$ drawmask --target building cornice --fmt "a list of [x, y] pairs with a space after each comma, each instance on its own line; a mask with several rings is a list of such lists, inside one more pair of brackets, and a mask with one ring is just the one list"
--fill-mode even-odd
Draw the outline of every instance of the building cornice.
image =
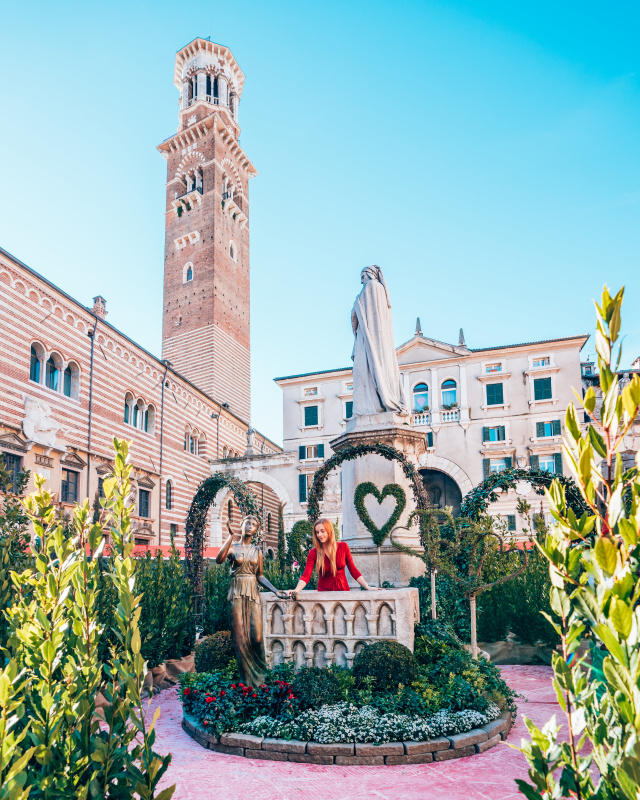
[[230, 50], [225, 46], [210, 41], [210, 40], [198, 37], [176, 52], [176, 56], [174, 74], [174, 84], [180, 91], [182, 88], [182, 75], [184, 63], [190, 59], [196, 57], [201, 53], [206, 53], [226, 61], [236, 81], [238, 90], [238, 97], [241, 96], [245, 80], [245, 76]]

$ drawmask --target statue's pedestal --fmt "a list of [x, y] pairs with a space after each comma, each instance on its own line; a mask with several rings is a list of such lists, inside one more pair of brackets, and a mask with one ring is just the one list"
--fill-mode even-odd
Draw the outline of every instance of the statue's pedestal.
[[[370, 454], [344, 463], [342, 469], [343, 540], [349, 544], [358, 568], [370, 585], [378, 585], [378, 551], [369, 532], [357, 515], [354, 503], [355, 488], [361, 483], [371, 481], [380, 492], [387, 484], [395, 483], [402, 486], [408, 500], [405, 509], [396, 526], [406, 525], [409, 515], [415, 508], [415, 499], [411, 482], [405, 475], [399, 462], [386, 459], [377, 454]], [[332, 449], [337, 452], [347, 447], [362, 444], [386, 444], [402, 452], [408, 460], [417, 465], [420, 454], [426, 452], [427, 440], [425, 432], [414, 430], [409, 424], [409, 417], [392, 413], [382, 413], [374, 415], [356, 417], [349, 421], [345, 433], [330, 442]], [[411, 578], [425, 573], [424, 563], [416, 557], [398, 551], [387, 540], [381, 549], [381, 563], [382, 581], [388, 581], [398, 587], [407, 586]], [[381, 527], [388, 518], [395, 507], [395, 499], [389, 496], [380, 506], [373, 496], [364, 502], [373, 522]], [[395, 535], [395, 539], [413, 548], [421, 548], [416, 525], [410, 531]]]

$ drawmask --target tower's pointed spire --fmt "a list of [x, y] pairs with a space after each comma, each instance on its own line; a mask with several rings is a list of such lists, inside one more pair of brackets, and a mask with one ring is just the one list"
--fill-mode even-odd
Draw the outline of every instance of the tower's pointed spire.
[[459, 337], [459, 346], [467, 347], [466, 346], [464, 332], [462, 328], [460, 328]]
[[415, 334], [416, 337], [424, 335], [422, 334], [420, 318], [418, 317], [417, 316]]

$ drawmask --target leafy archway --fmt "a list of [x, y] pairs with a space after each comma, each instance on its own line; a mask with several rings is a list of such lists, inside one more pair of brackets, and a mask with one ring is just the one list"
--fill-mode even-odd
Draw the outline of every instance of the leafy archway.
[[328, 475], [331, 471], [345, 462], [354, 460], [362, 456], [373, 454], [379, 455], [388, 460], [397, 460], [411, 484], [417, 509], [426, 509], [428, 505], [428, 499], [419, 472], [403, 453], [388, 445], [374, 443], [366, 444], [352, 445], [338, 451], [315, 472], [313, 482], [308, 497], [307, 516], [312, 524], [320, 517], [320, 503], [323, 499], [325, 482]]
[[531, 484], [536, 494], [543, 495], [546, 487], [547, 489], [556, 478], [564, 486], [567, 504], [579, 519], [584, 512], [589, 510], [575, 482], [570, 478], [542, 470], [530, 469], [512, 468], [491, 475], [471, 490], [463, 499], [460, 512], [460, 516], [476, 519], [486, 511], [489, 504], [498, 501], [498, 490], [515, 489], [518, 482], [526, 482]]
[[260, 517], [261, 513], [255, 496], [245, 483], [237, 477], [218, 472], [207, 478], [200, 484], [191, 504], [186, 521], [185, 550], [185, 573], [192, 586], [194, 596], [202, 595], [203, 555], [208, 511], [213, 504], [218, 493], [224, 488], [229, 488], [232, 492], [235, 500], [243, 515], [253, 515]]

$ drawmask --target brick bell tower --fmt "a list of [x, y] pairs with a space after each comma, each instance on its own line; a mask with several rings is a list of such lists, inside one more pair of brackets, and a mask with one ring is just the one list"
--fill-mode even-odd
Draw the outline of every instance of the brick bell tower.
[[250, 421], [250, 291], [248, 182], [257, 172], [239, 145], [238, 107], [244, 83], [244, 75], [228, 48], [198, 37], [176, 54], [174, 82], [181, 94], [177, 133], [157, 147], [167, 161], [163, 330], [163, 356], [186, 378], [246, 420]]

